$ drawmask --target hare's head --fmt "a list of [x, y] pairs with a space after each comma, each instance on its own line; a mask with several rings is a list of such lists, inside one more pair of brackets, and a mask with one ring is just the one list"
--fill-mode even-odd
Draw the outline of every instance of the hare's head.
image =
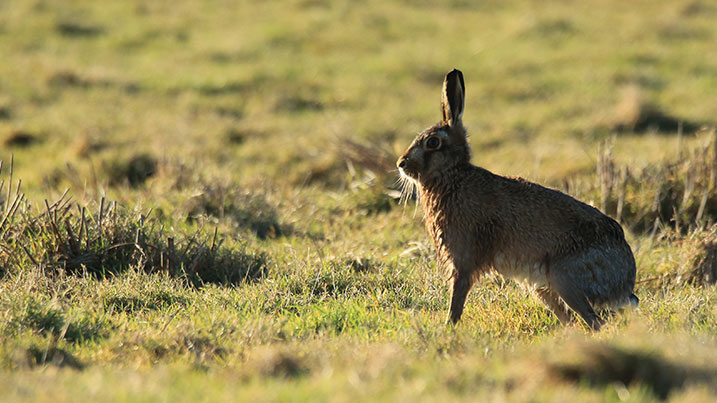
[[445, 172], [458, 165], [470, 163], [470, 150], [462, 120], [465, 98], [465, 87], [462, 72], [454, 69], [446, 75], [443, 85], [441, 104], [442, 114], [441, 122], [419, 133], [409, 147], [397, 161], [397, 165], [403, 179], [408, 178], [421, 184], [425, 184], [440, 177]]

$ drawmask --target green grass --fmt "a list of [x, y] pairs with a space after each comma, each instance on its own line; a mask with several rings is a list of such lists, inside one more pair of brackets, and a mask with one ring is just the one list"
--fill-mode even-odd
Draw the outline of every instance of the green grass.
[[[128, 401], [423, 400], [649, 401], [662, 397], [678, 401], [714, 401], [717, 391], [717, 291], [706, 265], [714, 260], [717, 214], [715, 116], [717, 7], [707, 0], [569, 3], [522, 1], [405, 1], [145, 2], [35, 1], [13, 0], [0, 3], [0, 182], [0, 252], [0, 390], [8, 401], [74, 401], [82, 399]], [[414, 202], [401, 207], [392, 197], [395, 159], [418, 132], [438, 119], [442, 75], [453, 67], [463, 70], [467, 85], [466, 114], [475, 163], [500, 174], [523, 177], [568, 191], [622, 220], [638, 262], [640, 309], [617, 314], [599, 334], [590, 333], [580, 324], [563, 327], [529, 292], [501, 278], [487, 276], [470, 293], [463, 321], [457, 328], [445, 327], [448, 296]]]

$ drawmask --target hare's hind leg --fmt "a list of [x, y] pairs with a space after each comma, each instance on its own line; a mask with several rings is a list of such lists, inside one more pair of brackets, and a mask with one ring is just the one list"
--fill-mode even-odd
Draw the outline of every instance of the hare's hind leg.
[[453, 277], [453, 282], [451, 288], [452, 293], [450, 307], [450, 315], [447, 324], [451, 324], [455, 325], [459, 320], [462, 314], [466, 298], [471, 286], [471, 279], [466, 274], [455, 273]]
[[592, 329], [597, 331], [601, 328], [603, 321], [595, 312], [588, 299], [583, 291], [578, 284], [575, 284], [568, 276], [552, 275], [549, 280], [552, 287], [569, 307], [579, 314]]
[[561, 323], [566, 324], [572, 322], [574, 319], [564, 303], [560, 300], [560, 296], [554, 291], [546, 287], [540, 287], [535, 290], [537, 295], [550, 310], [554, 313]]

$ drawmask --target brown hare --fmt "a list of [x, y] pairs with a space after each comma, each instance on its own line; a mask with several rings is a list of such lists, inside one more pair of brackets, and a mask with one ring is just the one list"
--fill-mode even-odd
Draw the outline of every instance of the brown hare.
[[471, 153], [462, 119], [465, 99], [465, 86], [461, 71], [453, 70], [446, 75], [443, 85], [441, 105], [442, 121], [420, 133], [397, 162], [404, 185], [416, 187], [424, 213], [426, 229], [435, 246], [438, 263], [450, 276], [452, 291], [449, 322], [454, 324], [460, 319], [468, 292], [476, 280], [491, 268], [504, 276], [512, 278], [531, 287], [562, 323], [573, 319], [568, 307], [581, 316], [592, 329], [599, 330], [604, 320], [594, 312], [594, 307], [637, 305], [638, 299], [633, 293], [636, 271], [633, 254], [618, 223], [598, 210], [563, 193], [517, 178], [503, 177], [471, 164]]

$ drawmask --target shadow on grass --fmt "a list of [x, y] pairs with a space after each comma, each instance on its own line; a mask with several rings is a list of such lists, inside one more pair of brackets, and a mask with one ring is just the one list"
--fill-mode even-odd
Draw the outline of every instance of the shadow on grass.
[[89, 77], [71, 70], [60, 70], [53, 73], [46, 78], [46, 83], [49, 87], [60, 90], [69, 89], [73, 89], [86, 90], [94, 88], [107, 89], [118, 89], [128, 94], [133, 94], [141, 91], [142, 89], [137, 83], [129, 82], [123, 82], [105, 78]]
[[548, 371], [556, 378], [575, 383], [585, 383], [595, 386], [609, 385], [617, 382], [627, 386], [638, 384], [644, 385], [649, 389], [659, 398], [664, 400], [675, 390], [682, 388], [687, 383], [714, 383], [717, 378], [717, 368], [706, 369], [702, 368], [694, 368], [673, 363], [657, 355], [644, 352], [628, 351], [612, 346], [602, 345], [582, 346], [579, 362], [551, 364]]
[[30, 132], [18, 130], [19, 131], [12, 131], [0, 141], [1, 144], [11, 149], [17, 147], [28, 147], [42, 141], [41, 136]]
[[70, 343], [78, 343], [105, 338], [109, 333], [109, 323], [99, 317], [87, 316], [69, 317], [60, 309], [51, 305], [47, 302], [28, 297], [27, 301], [14, 310], [9, 310], [7, 321], [4, 325], [4, 328], [17, 330], [30, 329], [35, 333], [47, 336], [51, 336], [53, 340], [63, 339]]
[[685, 133], [692, 134], [698, 131], [705, 125], [698, 122], [694, 122], [674, 116], [644, 99], [641, 89], [636, 85], [629, 85], [623, 89], [618, 105], [616, 105], [611, 129], [619, 133], [640, 133], [653, 132], [663, 134]]
[[91, 25], [65, 21], [57, 23], [55, 27], [56, 31], [61, 35], [66, 37], [79, 38], [95, 37], [100, 35], [104, 33], [104, 29], [98, 26]]
[[50, 365], [61, 368], [69, 368], [77, 370], [81, 370], [85, 368], [85, 364], [80, 361], [68, 352], [57, 347], [43, 348], [34, 345], [26, 350], [26, 359], [28, 364], [31, 368]]
[[106, 310], [123, 312], [129, 314], [146, 310], [156, 310], [179, 305], [184, 307], [190, 302], [187, 298], [164, 291], [158, 291], [140, 296], [131, 296], [121, 295], [109, 297], [103, 300], [103, 304]]

